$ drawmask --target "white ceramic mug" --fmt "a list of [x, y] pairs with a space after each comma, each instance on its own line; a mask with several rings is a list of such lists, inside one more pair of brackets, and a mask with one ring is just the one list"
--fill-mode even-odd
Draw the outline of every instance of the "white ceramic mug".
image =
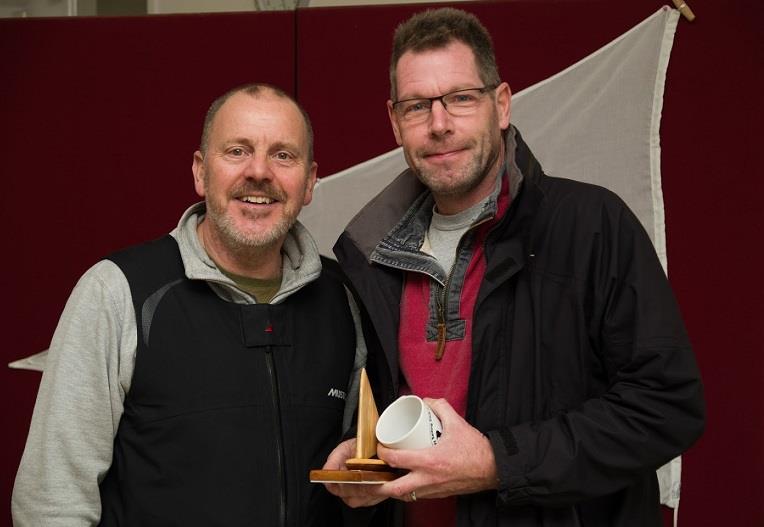
[[376, 436], [379, 442], [388, 448], [399, 449], [420, 449], [434, 446], [442, 433], [442, 424], [430, 407], [420, 398], [414, 395], [407, 395], [399, 398], [386, 408], [378, 420], [376, 427]]

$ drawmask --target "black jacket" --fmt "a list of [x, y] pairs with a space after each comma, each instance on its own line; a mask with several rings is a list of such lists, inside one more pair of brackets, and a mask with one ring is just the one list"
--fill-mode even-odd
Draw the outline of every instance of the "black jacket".
[[115, 442], [113, 463], [101, 486], [102, 526], [202, 526], [335, 527], [340, 513], [339, 502], [321, 486], [308, 482], [309, 470], [320, 467], [340, 438], [345, 400], [332, 395], [332, 389], [344, 390], [353, 368], [356, 341], [353, 320], [339, 272], [331, 272], [336, 263], [322, 260], [322, 274], [278, 304], [238, 304], [221, 299], [206, 281], [187, 279], [176, 241], [168, 235], [160, 240], [122, 251], [109, 257], [122, 269], [129, 282], [138, 322], [138, 347], [134, 372]]
[[[612, 193], [600, 187], [547, 176], [513, 127], [505, 136], [507, 148], [505, 173], [513, 199], [509, 210], [488, 235], [485, 248], [486, 270], [473, 315], [473, 346], [466, 420], [490, 438], [496, 459], [500, 485], [498, 491], [459, 497], [458, 526], [594, 526], [661, 525], [656, 469], [689, 447], [703, 433], [704, 403], [698, 369], [673, 294], [647, 234], [626, 205]], [[358, 215], [336, 243], [335, 252], [365, 308], [369, 352], [367, 368], [380, 410], [397, 397], [399, 385], [398, 346], [399, 307], [404, 273], [368, 260], [377, 243], [400, 219], [423, 188], [407, 170]], [[400, 524], [400, 512], [390, 500], [377, 518]]]

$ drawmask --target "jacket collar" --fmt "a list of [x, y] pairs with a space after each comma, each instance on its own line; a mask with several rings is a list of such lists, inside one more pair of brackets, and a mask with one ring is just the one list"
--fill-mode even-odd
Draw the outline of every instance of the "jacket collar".
[[[397, 256], [410, 254], [419, 250], [428, 225], [433, 203], [432, 195], [416, 177], [408, 168], [387, 187], [367, 204], [351, 221], [344, 233], [363, 255], [368, 263], [376, 262], [389, 265], [391, 261], [391, 251], [397, 252]], [[534, 175], [540, 172], [540, 167], [514, 126], [510, 126], [504, 133], [505, 155], [505, 163], [502, 176], [509, 179], [509, 191], [512, 199], [519, 195], [528, 174]], [[495, 198], [490, 200], [485, 213], [496, 212]]]

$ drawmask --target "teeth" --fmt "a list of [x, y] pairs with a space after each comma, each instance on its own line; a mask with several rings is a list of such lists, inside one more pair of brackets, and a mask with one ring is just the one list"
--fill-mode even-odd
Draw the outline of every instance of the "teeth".
[[240, 200], [245, 202], [257, 204], [270, 204], [274, 201], [270, 198], [262, 196], [245, 196], [240, 198]]

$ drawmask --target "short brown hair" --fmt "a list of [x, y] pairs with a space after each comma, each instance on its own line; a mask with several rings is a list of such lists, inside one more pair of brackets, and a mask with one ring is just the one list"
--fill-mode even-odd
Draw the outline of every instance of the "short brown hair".
[[234, 95], [240, 93], [246, 94], [256, 97], [262, 94], [267, 93], [290, 100], [297, 107], [303, 118], [307, 139], [308, 166], [313, 162], [313, 129], [308, 114], [300, 104], [290, 95], [278, 87], [265, 83], [252, 83], [232, 89], [216, 99], [210, 106], [205, 117], [201, 139], [200, 150], [203, 155], [206, 154], [213, 121], [218, 112], [228, 99]]
[[394, 34], [390, 66], [391, 100], [397, 101], [397, 88], [396, 67], [401, 56], [408, 51], [417, 52], [444, 48], [454, 41], [459, 41], [470, 47], [473, 52], [481, 81], [487, 86], [499, 85], [500, 81], [491, 36], [475, 15], [453, 8], [441, 8], [417, 13], [397, 27]]

